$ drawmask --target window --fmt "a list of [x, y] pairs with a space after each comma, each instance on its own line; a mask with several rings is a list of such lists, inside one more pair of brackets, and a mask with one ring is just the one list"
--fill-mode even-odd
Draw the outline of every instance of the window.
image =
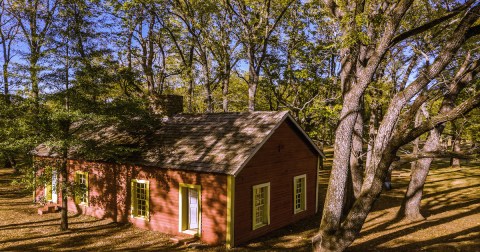
[[75, 200], [77, 204], [84, 204], [88, 205], [88, 172], [77, 171], [75, 175], [75, 181], [78, 186], [78, 190], [76, 192], [75, 196]]
[[303, 175], [297, 176], [295, 176], [293, 181], [294, 185], [294, 212], [295, 214], [303, 211], [306, 210], [306, 174]]
[[131, 205], [132, 217], [136, 217], [148, 219], [149, 217], [149, 182], [145, 180], [132, 180], [131, 191], [131, 200], [132, 204]]
[[270, 183], [266, 183], [262, 184], [253, 186], [253, 230], [254, 230], [263, 226], [270, 224]]

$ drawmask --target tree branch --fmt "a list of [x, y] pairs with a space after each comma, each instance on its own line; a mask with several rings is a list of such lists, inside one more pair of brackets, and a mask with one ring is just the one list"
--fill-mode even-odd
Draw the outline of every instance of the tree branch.
[[476, 148], [471, 149], [467, 152], [457, 152], [445, 150], [441, 150], [432, 152], [426, 152], [411, 154], [402, 155], [400, 156], [400, 160], [396, 161], [395, 162], [395, 167], [401, 166], [401, 165], [425, 158], [451, 158], [468, 159], [473, 158], [477, 155], [478, 155], [480, 150], [478, 147]]
[[343, 11], [341, 10], [334, 0], [323, 0], [323, 2], [324, 6], [328, 9], [333, 16], [339, 19], [341, 19], [344, 15]]
[[427, 132], [439, 125], [446, 122], [455, 120], [457, 118], [467, 113], [476, 107], [480, 104], [480, 92], [474, 96], [463, 102], [459, 105], [454, 108], [450, 111], [446, 113], [437, 115], [428, 120], [424, 122], [419, 126], [414, 128], [409, 132], [400, 136], [399, 142], [401, 146], [405, 144]]
[[468, 39], [474, 36], [476, 36], [480, 34], [480, 25], [477, 25], [472, 27], [467, 31], [466, 38], [467, 39]]
[[475, 1], [476, 0], [470, 0], [465, 4], [453, 10], [449, 13], [446, 15], [428, 22], [418, 27], [412, 29], [401, 34], [397, 36], [391, 41], [390, 46], [391, 47], [400, 42], [408, 38], [424, 32], [450, 19], [456, 16], [462, 12], [467, 8], [472, 5]]

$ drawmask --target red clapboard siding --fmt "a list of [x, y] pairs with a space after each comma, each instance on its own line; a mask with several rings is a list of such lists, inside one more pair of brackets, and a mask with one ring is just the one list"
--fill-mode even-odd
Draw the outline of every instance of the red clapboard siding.
[[[130, 165], [120, 165], [101, 162], [92, 162], [69, 160], [69, 180], [74, 181], [75, 171], [89, 171], [89, 202], [88, 206], [78, 205], [70, 198], [68, 204], [69, 211], [80, 213], [100, 218], [107, 218], [119, 222], [130, 222], [137, 227], [172, 234], [178, 234], [179, 202], [179, 183], [201, 185], [201, 205], [202, 213], [201, 240], [213, 244], [225, 242], [226, 237], [227, 181], [226, 175], [182, 171]], [[130, 207], [131, 203], [130, 195], [131, 179], [141, 179], [148, 180], [150, 185], [150, 221], [131, 217]], [[38, 192], [39, 198], [43, 193], [43, 188], [39, 188]], [[60, 196], [59, 194], [59, 203], [61, 203]]]
[[[235, 192], [234, 233], [235, 245], [241, 244], [272, 231], [293, 223], [308, 216], [315, 214], [317, 155], [305, 141], [303, 137], [293, 126], [290, 121], [287, 120], [281, 124], [267, 141], [238, 175], [235, 180]], [[255, 185], [270, 182], [270, 224], [252, 231], [252, 187]], [[307, 210], [294, 215], [293, 202], [293, 178], [298, 175], [306, 174], [307, 178]]]

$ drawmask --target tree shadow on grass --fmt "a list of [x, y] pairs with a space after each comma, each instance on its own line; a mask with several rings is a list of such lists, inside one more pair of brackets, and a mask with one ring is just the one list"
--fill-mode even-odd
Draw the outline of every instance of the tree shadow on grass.
[[[411, 233], [415, 230], [419, 230], [423, 229], [430, 228], [450, 222], [471, 215], [476, 214], [480, 212], [480, 207], [476, 207], [476, 208], [453, 215], [446, 218], [442, 218], [437, 220], [418, 222], [418, 224], [409, 223], [401, 226], [406, 228], [372, 239], [371, 239], [366, 242], [355, 245], [347, 249], [347, 251], [377, 251], [379, 246], [380, 246], [384, 243], [394, 239], [402, 237]], [[368, 231], [368, 233], [373, 233], [378, 232], [385, 229], [385, 225], [380, 225]], [[437, 238], [420, 242], [424, 245], [435, 245], [437, 242]], [[446, 211], [460, 208], [456, 205], [452, 205], [443, 209]], [[416, 244], [415, 248], [419, 248], [420, 244]], [[395, 228], [402, 227], [397, 225]], [[395, 250], [398, 251], [406, 251], [404, 250]], [[365, 232], [361, 235], [366, 235]], [[469, 204], [471, 205], [475, 203]]]
[[[14, 224], [10, 224], [2, 226], [0, 226], [0, 231], [5, 230], [10, 230], [28, 228], [45, 228], [50, 227], [59, 226], [59, 224], [60, 218], [56, 218], [54, 219], [50, 219], [41, 221], [31, 222], [18, 223]], [[79, 216], [70, 216], [69, 219], [69, 225], [82, 224], [95, 223], [100, 221], [102, 220], [82, 221], [70, 221], [73, 219]], [[70, 228], [71, 230], [75, 230], [75, 228]], [[49, 224], [47, 224], [51, 222], [53, 223]]]
[[[129, 235], [127, 239], [123, 240], [111, 238], [117, 235], [121, 236], [121, 234], [132, 228], [130, 224], [120, 224], [111, 222], [105, 224], [79, 228], [74, 227], [65, 232], [57, 232], [47, 235], [40, 235], [9, 239], [2, 241], [2, 250], [9, 251], [29, 251], [52, 250], [60, 250], [68, 248], [69, 251], [100, 250], [133, 251], [137, 250], [144, 251], [165, 251], [180, 250], [179, 246], [174, 244], [154, 243], [150, 244], [146, 244], [141, 232], [135, 235]], [[121, 246], [125, 243], [131, 242], [131, 240], [138, 240], [135, 246], [128, 245]], [[77, 222], [73, 222], [70, 224], [84, 223], [81, 221]], [[117, 246], [125, 247], [121, 249], [116, 249]], [[97, 242], [105, 239], [106, 242]], [[96, 245], [90, 246], [88, 246], [94, 244]]]
[[[475, 227], [464, 230], [454, 233], [446, 235], [433, 239], [425, 241], [411, 241], [404, 245], [398, 246], [399, 247], [385, 249], [386, 252], [407, 251], [418, 250], [418, 248], [426, 248], [421, 251], [436, 251], [440, 252], [457, 251], [480, 251], [480, 226]], [[475, 244], [462, 244], [458, 245], [446, 244], [452, 242], [457, 243], [467, 241], [471, 241], [473, 237], [465, 237], [461, 238], [459, 237], [472, 235], [473, 233], [476, 237], [476, 241]]]
[[245, 245], [235, 249], [239, 251], [310, 251], [312, 250], [310, 238], [318, 231], [322, 209], [319, 209], [318, 213], [315, 215], [302, 220], [296, 223], [292, 224], [251, 241]]

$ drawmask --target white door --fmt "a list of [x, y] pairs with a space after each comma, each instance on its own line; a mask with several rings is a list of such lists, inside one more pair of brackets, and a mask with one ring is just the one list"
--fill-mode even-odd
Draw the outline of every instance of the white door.
[[189, 204], [188, 215], [188, 223], [189, 229], [198, 229], [198, 191], [195, 189], [189, 188], [188, 191], [188, 200]]
[[52, 173], [52, 201], [53, 203], [57, 203], [58, 198], [57, 193], [57, 173], [58, 172], [54, 171]]

